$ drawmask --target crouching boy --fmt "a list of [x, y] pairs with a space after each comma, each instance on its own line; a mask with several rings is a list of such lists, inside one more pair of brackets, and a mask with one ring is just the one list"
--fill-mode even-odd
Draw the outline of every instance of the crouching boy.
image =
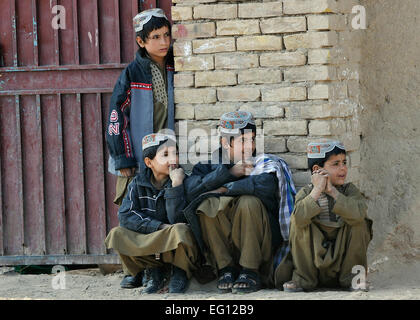
[[311, 184], [301, 189], [296, 196], [296, 201], [290, 224], [290, 244], [294, 270], [291, 281], [284, 283], [283, 288], [287, 292], [309, 291], [319, 287], [338, 287], [352, 289], [352, 268], [357, 265], [363, 266], [367, 271], [367, 249], [372, 236], [372, 221], [367, 216], [367, 205], [363, 196], [353, 183], [344, 183], [347, 175], [346, 152], [344, 147], [339, 141], [324, 141], [319, 143], [309, 143], [308, 148], [308, 165], [312, 172]]
[[183, 181], [185, 176], [182, 168], [178, 168], [178, 158], [175, 137], [159, 134], [152, 134], [144, 137], [142, 143], [144, 162], [147, 168], [140, 172], [130, 184], [128, 191], [118, 212], [120, 226], [111, 230], [105, 241], [108, 248], [112, 248], [118, 253], [124, 269], [134, 277], [146, 268], [150, 269], [149, 274], [151, 278], [143, 292], [148, 293], [155, 293], [164, 287], [164, 266], [172, 265], [172, 274], [169, 284], [169, 293], [182, 293], [186, 290], [188, 281], [195, 269], [197, 251], [195, 241], [182, 212], [186, 204], [184, 194], [184, 188]]
[[241, 112], [224, 113], [220, 121], [221, 147], [213, 153], [211, 161], [195, 165], [186, 188], [187, 192], [187, 198], [192, 201], [186, 210], [187, 217], [197, 219], [200, 238], [199, 244], [201, 249], [204, 245], [206, 260], [217, 270], [218, 276], [217, 286], [220, 293], [247, 293], [256, 291], [269, 282], [268, 277], [271, 271], [274, 250], [280, 243], [281, 239], [278, 218], [278, 181], [275, 173], [263, 173], [256, 175], [250, 175], [254, 168], [253, 157], [256, 150], [256, 126], [251, 112]]

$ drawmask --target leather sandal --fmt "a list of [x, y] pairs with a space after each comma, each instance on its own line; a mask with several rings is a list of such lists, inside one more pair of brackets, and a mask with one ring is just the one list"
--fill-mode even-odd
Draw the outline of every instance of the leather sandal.
[[[221, 293], [228, 293], [232, 291], [232, 288], [238, 273], [236, 269], [233, 267], [227, 266], [229, 267], [222, 268], [219, 272], [220, 277], [219, 277], [217, 285], [220, 294]], [[223, 285], [227, 285], [227, 287], [223, 288], [220, 287]]]
[[[243, 294], [255, 292], [260, 290], [261, 288], [261, 282], [258, 273], [248, 269], [243, 269], [237, 280], [236, 280], [232, 289], [232, 293], [236, 293]], [[240, 287], [240, 285], [244, 285], [243, 284], [247, 285], [244, 287]]]

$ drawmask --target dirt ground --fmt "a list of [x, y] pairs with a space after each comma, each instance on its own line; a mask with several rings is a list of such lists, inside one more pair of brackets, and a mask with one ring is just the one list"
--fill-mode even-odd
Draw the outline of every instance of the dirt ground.
[[182, 295], [163, 293], [150, 295], [142, 294], [142, 289], [121, 289], [119, 284], [123, 277], [122, 271], [118, 271], [103, 276], [99, 268], [95, 268], [75, 270], [65, 272], [65, 289], [54, 289], [53, 283], [54, 275], [24, 275], [14, 272], [14, 268], [6, 267], [0, 267], [0, 300], [31, 300], [35, 299], [48, 300], [244, 300], [360, 300], [420, 300], [420, 263], [402, 264], [392, 263], [386, 257], [373, 262], [369, 269], [368, 280], [371, 288], [369, 292], [352, 292], [329, 290], [320, 290], [309, 293], [286, 293], [281, 291], [265, 289], [248, 295], [218, 294], [215, 282], [200, 286], [193, 278], [186, 293]]

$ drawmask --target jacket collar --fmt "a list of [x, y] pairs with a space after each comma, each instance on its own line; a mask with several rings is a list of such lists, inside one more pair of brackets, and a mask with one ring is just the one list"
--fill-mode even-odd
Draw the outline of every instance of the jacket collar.
[[136, 59], [137, 63], [141, 66], [143, 70], [149, 70], [150, 68], [150, 64], [151, 62], [149, 58], [141, 55], [140, 51], [139, 49], [136, 53]]
[[[153, 173], [151, 169], [147, 167], [145, 169], [141, 169], [143, 170], [138, 174], [137, 182], [137, 186], [138, 185], [145, 187], [151, 188], [156, 191], [160, 191], [159, 190], [155, 188], [151, 182], [151, 178]], [[162, 190], [167, 188], [170, 187], [171, 187], [171, 181], [172, 180], [168, 179], [164, 186]]]

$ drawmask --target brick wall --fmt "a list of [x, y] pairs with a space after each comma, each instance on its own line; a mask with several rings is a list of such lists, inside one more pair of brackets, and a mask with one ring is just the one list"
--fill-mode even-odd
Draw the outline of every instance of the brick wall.
[[[175, 79], [175, 100], [177, 108], [176, 119], [188, 121], [188, 130], [202, 128], [209, 132], [214, 129], [221, 114], [234, 110], [249, 110], [255, 115], [258, 127], [264, 130], [264, 140], [265, 152], [277, 154], [287, 161], [294, 172], [296, 185], [301, 186], [310, 181], [305, 152], [307, 143], [320, 138], [331, 137], [341, 139], [349, 151], [349, 179], [357, 183], [359, 179], [358, 168], [360, 160], [359, 97], [358, 63], [360, 58], [359, 31], [351, 29], [352, 9], [359, 1], [347, 0], [299, 0], [263, 1], [173, 0], [172, 16], [174, 21], [173, 35], [176, 40], [174, 44], [176, 74]], [[189, 138], [189, 147], [195, 142]]]

